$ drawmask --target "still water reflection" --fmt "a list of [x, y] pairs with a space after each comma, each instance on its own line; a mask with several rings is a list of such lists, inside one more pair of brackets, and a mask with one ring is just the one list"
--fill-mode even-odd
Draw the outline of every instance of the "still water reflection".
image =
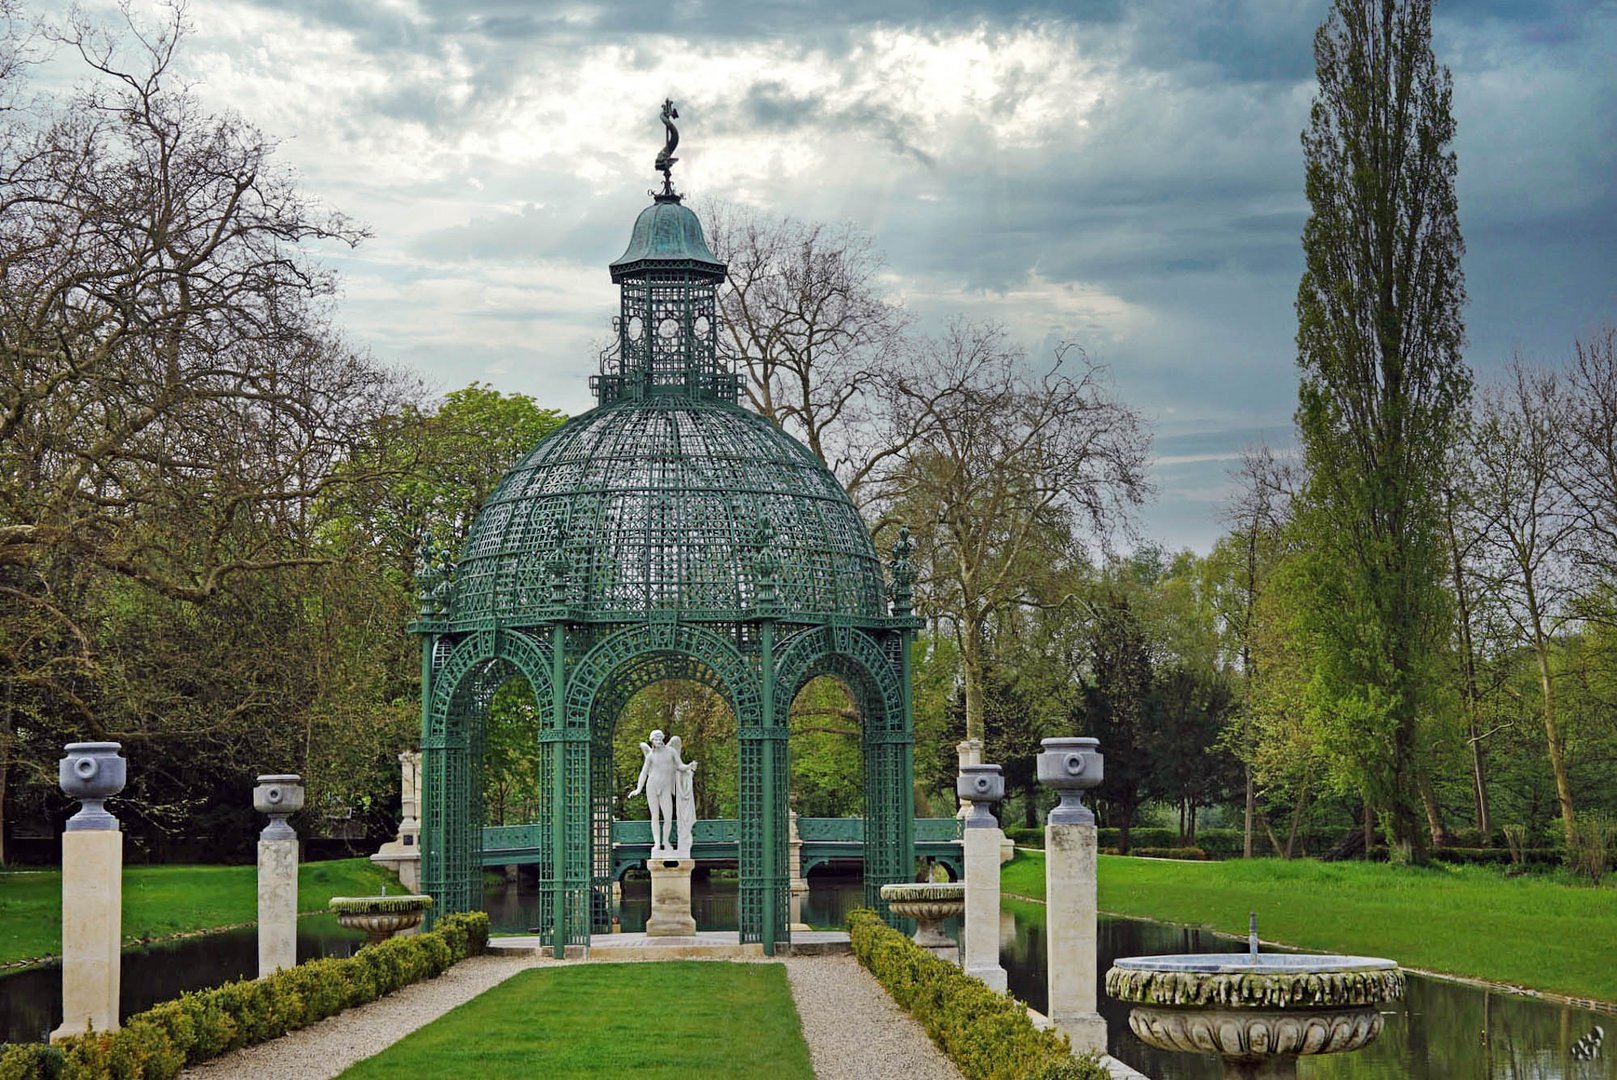
[[[121, 968], [120, 1014], [125, 1017], [189, 991], [257, 975], [257, 935], [252, 927], [167, 942], [124, 953]], [[0, 976], [0, 1041], [39, 1041], [61, 1023], [61, 974], [59, 965], [48, 965]], [[299, 918], [298, 961], [327, 956], [347, 956], [366, 941], [364, 933], [341, 928], [332, 915], [316, 915]]]

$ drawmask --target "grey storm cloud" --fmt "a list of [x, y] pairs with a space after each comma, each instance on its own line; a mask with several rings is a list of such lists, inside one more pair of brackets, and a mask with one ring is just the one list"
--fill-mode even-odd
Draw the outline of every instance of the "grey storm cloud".
[[[1288, 441], [1295, 399], [1294, 308], [1305, 216], [1300, 142], [1313, 86], [1312, 39], [1329, 6], [1325, 0], [1192, 0], [1017, 3], [669, 0], [565, 5], [445, 0], [383, 5], [364, 0], [233, 0], [268, 17], [352, 37], [354, 48], [392, 74], [365, 84], [343, 130], [413, 124], [448, 146], [474, 121], [491, 128], [482, 140], [430, 175], [387, 183], [362, 162], [323, 174], [320, 197], [367, 221], [373, 199], [400, 201], [459, 207], [384, 236], [341, 264], [358, 293], [345, 311], [355, 334], [452, 386], [482, 378], [571, 409], [588, 405], [576, 380], [613, 311], [604, 265], [619, 253], [651, 182], [650, 160], [660, 139], [651, 99], [641, 129], [591, 133], [583, 148], [551, 155], [545, 137], [569, 123], [565, 104], [532, 95], [535, 74], [569, 79], [591, 55], [617, 66], [592, 93], [615, 96], [639, 74], [674, 70], [684, 119], [679, 179], [697, 196], [746, 201], [772, 213], [856, 221], [884, 250], [895, 287], [929, 328], [964, 307], [972, 317], [1004, 317], [1035, 355], [1075, 336], [1156, 423], [1161, 497], [1144, 526], [1168, 544], [1205, 548], [1222, 529], [1216, 508], [1239, 450], [1256, 440]], [[1617, 316], [1617, 13], [1608, 0], [1443, 0], [1436, 9], [1435, 49], [1454, 74], [1471, 361], [1484, 382], [1519, 350], [1548, 363], [1564, 357], [1574, 338]], [[972, 111], [937, 119], [906, 65], [873, 79], [870, 43], [886, 34], [922, 43], [969, 37], [995, 64], [992, 84], [972, 98]], [[1073, 90], [1100, 89], [1055, 117], [1029, 121], [1020, 110], [1069, 76]], [[443, 345], [395, 326], [396, 306], [442, 303]], [[525, 117], [538, 144], [520, 168], [504, 161], [498, 126]], [[518, 349], [496, 336], [460, 342], [447, 327], [528, 321]], [[1031, 34], [1063, 51], [1023, 64], [1011, 44]], [[732, 191], [720, 159], [750, 168], [745, 191]], [[975, 85], [985, 77], [966, 59], [956, 81]]]

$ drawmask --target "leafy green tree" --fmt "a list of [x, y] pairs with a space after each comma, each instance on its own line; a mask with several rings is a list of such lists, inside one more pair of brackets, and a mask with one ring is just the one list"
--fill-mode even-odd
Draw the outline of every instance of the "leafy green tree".
[[1420, 821], [1421, 721], [1434, 707], [1428, 695], [1447, 618], [1444, 609], [1440, 474], [1469, 393], [1470, 376], [1462, 360], [1463, 246], [1456, 212], [1451, 78], [1431, 52], [1431, 0], [1337, 0], [1315, 38], [1318, 91], [1303, 139], [1307, 193], [1312, 211], [1302, 234], [1306, 268], [1298, 292], [1298, 363], [1303, 372], [1297, 421], [1309, 472], [1300, 515], [1321, 603], [1312, 629], [1323, 643], [1313, 689], [1357, 738], [1363, 786], [1399, 852], [1424, 850]]
[[1150, 714], [1148, 707], [1154, 671], [1147, 636], [1126, 594], [1107, 589], [1094, 606], [1089, 676], [1082, 685], [1075, 718], [1080, 733], [1099, 739], [1106, 761], [1105, 776], [1096, 794], [1108, 824], [1120, 828], [1119, 847], [1126, 854], [1133, 822], [1148, 793], [1150, 778]]

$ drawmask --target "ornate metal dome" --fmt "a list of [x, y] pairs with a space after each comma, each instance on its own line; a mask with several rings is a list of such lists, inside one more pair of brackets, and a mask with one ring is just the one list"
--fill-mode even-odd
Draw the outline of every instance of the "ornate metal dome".
[[885, 911], [879, 888], [914, 875], [911, 666], [914, 576], [906, 537], [894, 546], [890, 607], [881, 565], [859, 514], [833, 475], [803, 446], [768, 420], [738, 405], [741, 380], [718, 360], [716, 290], [726, 277], [696, 218], [672, 189], [677, 111], [665, 100], [662, 115], [667, 141], [657, 161], [664, 188], [637, 218], [627, 250], [610, 268], [621, 297], [616, 343], [591, 381], [599, 405], [551, 433], [506, 475], [479, 513], [456, 562], [424, 541], [418, 573], [422, 607], [410, 630], [422, 638], [423, 886], [440, 914], [481, 904], [483, 729], [494, 691], [513, 675], [526, 679], [539, 720], [538, 819], [532, 825], [545, 941], [558, 957], [611, 927], [614, 899], [610, 822], [622, 809], [623, 790], [614, 780], [615, 724], [635, 692], [662, 679], [695, 679], [723, 696], [735, 717], [739, 933], [769, 954], [789, 938], [789, 724], [792, 699], [807, 682], [824, 674], [841, 681], [860, 720], [865, 785], [864, 842], [866, 903]]
[[666, 608], [688, 621], [733, 621], [756, 613], [763, 583], [774, 583], [774, 616], [786, 622], [818, 622], [833, 614], [878, 619], [888, 615], [880, 563], [859, 514], [833, 475], [806, 448], [758, 414], [711, 396], [676, 393], [621, 399], [583, 414], [549, 435], [509, 472], [477, 517], [456, 567], [451, 617], [454, 626], [521, 625], [552, 616], [559, 600], [580, 621], [627, 622]]

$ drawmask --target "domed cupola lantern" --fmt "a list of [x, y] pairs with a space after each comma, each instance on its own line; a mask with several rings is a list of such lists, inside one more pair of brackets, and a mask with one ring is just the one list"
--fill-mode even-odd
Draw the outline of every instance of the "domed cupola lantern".
[[865, 900], [881, 910], [880, 885], [910, 880], [914, 867], [910, 654], [917, 621], [910, 612], [907, 550], [898, 551], [893, 605], [879, 559], [860, 515], [829, 469], [777, 425], [738, 404], [741, 379], [718, 359], [718, 290], [726, 271], [671, 183], [677, 112], [665, 101], [666, 146], [656, 161], [664, 187], [636, 220], [627, 250], [610, 267], [621, 296], [617, 343], [590, 382], [599, 405], [553, 431], [509, 471], [483, 505], [453, 565], [436, 552], [422, 565], [423, 614], [410, 628], [423, 642], [423, 885], [438, 914], [481, 907], [481, 743], [485, 714], [495, 688], [515, 674], [528, 679], [540, 717], [539, 862], [543, 933], [557, 954], [610, 927], [613, 732], [620, 713], [639, 689], [667, 679], [695, 680], [722, 695], [735, 715], [737, 735], [741, 939], [771, 952], [788, 939], [788, 710], [799, 688], [821, 674], [839, 679], [860, 715], [865, 762]]

